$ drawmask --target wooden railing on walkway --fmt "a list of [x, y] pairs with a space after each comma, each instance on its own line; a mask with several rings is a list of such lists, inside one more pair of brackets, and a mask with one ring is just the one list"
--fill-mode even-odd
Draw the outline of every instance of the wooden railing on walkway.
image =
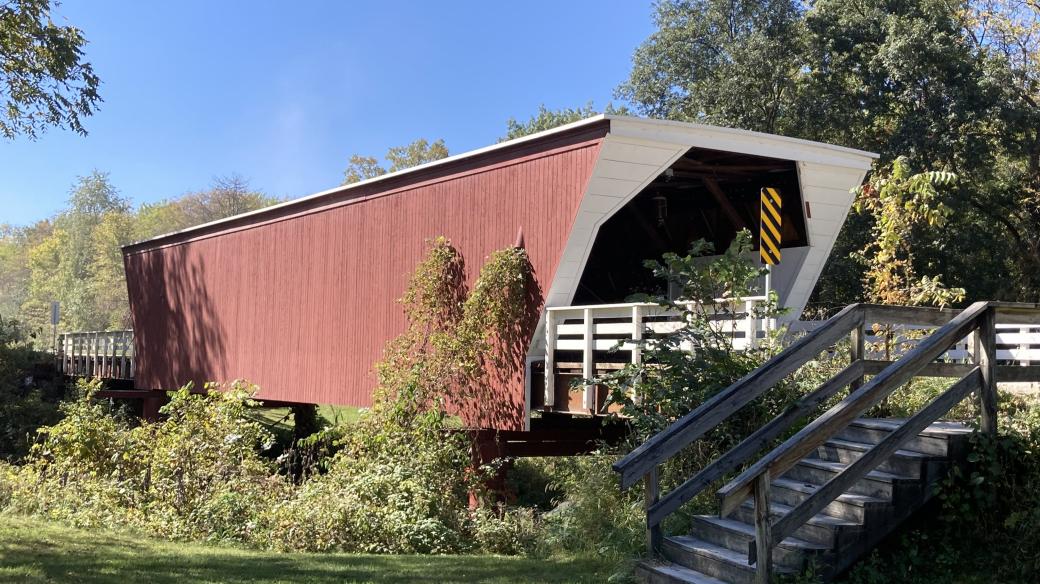
[[[629, 354], [630, 363], [638, 364], [642, 361], [640, 343], [646, 335], [665, 335], [676, 331], [684, 326], [679, 312], [653, 303], [622, 303], [598, 305], [553, 307], [547, 308], [545, 334], [545, 406], [553, 406], [556, 394], [555, 385], [556, 352], [570, 351], [579, 355], [581, 376], [584, 380], [594, 378], [600, 364], [597, 355], [612, 351]], [[770, 320], [755, 317], [756, 307], [768, 299], [764, 295], [730, 300], [718, 300], [719, 314], [714, 318], [718, 329], [732, 340], [735, 349], [740, 350], [756, 346], [776, 324]], [[595, 410], [595, 394], [593, 386], [584, 387], [583, 405], [590, 410]]]
[[58, 338], [56, 359], [63, 374], [71, 376], [98, 377], [106, 379], [133, 379], [135, 370], [134, 338], [132, 329], [118, 331], [74, 332], [61, 334]]
[[[1040, 326], [1040, 305], [991, 302], [976, 302], [963, 311], [853, 304], [797, 340], [758, 369], [739, 380], [631, 452], [614, 465], [625, 490], [640, 480], [644, 481], [648, 547], [652, 556], [661, 545], [661, 521], [713, 483], [740, 469], [823, 401], [849, 386], [849, 395], [740, 473], [717, 492], [723, 517], [729, 514], [750, 497], [755, 505], [756, 536], [749, 550], [749, 560], [756, 564], [757, 582], [770, 582], [772, 571], [772, 548], [899, 448], [974, 391], [979, 397], [982, 432], [996, 433], [996, 381], [1040, 381], [1040, 366], [997, 366], [997, 324]], [[957, 377], [957, 382], [784, 516], [771, 520], [769, 510], [771, 479], [777, 477], [915, 376]], [[825, 351], [831, 350], [847, 336], [851, 342], [851, 364], [662, 498], [658, 483], [658, 466], [701, 438], [704, 434]], [[893, 361], [866, 359], [867, 328], [874, 323], [939, 327]], [[969, 360], [961, 363], [935, 361], [965, 337], [971, 338]]]
[[[998, 324], [996, 330], [997, 362], [1004, 364], [1017, 364], [1025, 366], [1040, 363], [1040, 326]], [[936, 328], [935, 326], [917, 325], [898, 325], [887, 331], [875, 331], [868, 328], [865, 332], [866, 355], [870, 358], [883, 359], [887, 356], [900, 356], [916, 346], [918, 341]], [[939, 359], [946, 361], [963, 361], [971, 358], [971, 339], [966, 337], [953, 345]], [[791, 325], [791, 332], [795, 334], [807, 332], [813, 330], [825, 321], [798, 321]]]

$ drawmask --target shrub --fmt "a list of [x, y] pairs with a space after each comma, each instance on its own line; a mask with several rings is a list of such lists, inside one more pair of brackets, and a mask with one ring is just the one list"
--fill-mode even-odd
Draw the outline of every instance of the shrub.
[[295, 494], [275, 507], [266, 520], [270, 526], [268, 546], [283, 549], [318, 551], [338, 550], [383, 553], [452, 553], [467, 549], [467, 499], [469, 451], [462, 434], [444, 434], [442, 420], [430, 415], [420, 417], [417, 426], [387, 430], [372, 414], [366, 414], [353, 429], [344, 448], [330, 463], [326, 474], [313, 477], [301, 485]]
[[641, 494], [631, 490], [624, 493], [618, 489], [616, 476], [610, 467], [617, 457], [612, 455], [591, 455], [589, 456], [556, 459], [545, 461], [552, 467], [549, 472], [557, 478], [554, 487], [564, 494], [556, 508], [545, 514], [541, 551], [548, 555], [564, 553], [592, 554], [614, 562], [623, 562], [639, 554], [644, 544], [645, 530], [645, 515], [643, 511]]
[[63, 380], [51, 367], [52, 357], [38, 352], [33, 349], [31, 336], [26, 334], [17, 321], [0, 319], [0, 460], [17, 460], [26, 455], [37, 428], [53, 423], [59, 419], [58, 403], [65, 393]]
[[542, 526], [536, 509], [520, 507], [511, 509], [501, 506], [494, 508], [481, 508], [474, 512], [472, 518], [472, 530], [475, 547], [485, 553], [508, 555], [523, 555], [535, 553], [539, 545]]
[[16, 511], [61, 519], [80, 526], [131, 525], [166, 537], [247, 541], [258, 512], [284, 490], [281, 477], [272, 472], [273, 466], [259, 454], [269, 435], [245, 416], [252, 388], [237, 382], [225, 388], [211, 387], [208, 395], [193, 394], [188, 387], [171, 394], [171, 401], [162, 410], [167, 419], [158, 423], [132, 424], [130, 419], [93, 397], [101, 382], [79, 382], [80, 397], [60, 406], [64, 417], [53, 426], [41, 428], [40, 437], [22, 467], [12, 470], [7, 476], [11, 507]]

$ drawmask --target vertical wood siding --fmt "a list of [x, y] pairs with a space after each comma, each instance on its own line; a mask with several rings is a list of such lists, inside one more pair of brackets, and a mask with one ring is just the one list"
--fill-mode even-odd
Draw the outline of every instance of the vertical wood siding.
[[[125, 258], [139, 362], [134, 385], [141, 389], [169, 389], [188, 382], [222, 381], [243, 378], [260, 385], [262, 399], [368, 406], [375, 379], [371, 366], [379, 359], [386, 342], [402, 331], [405, 323], [397, 301], [431, 237], [446, 235], [463, 254], [470, 285], [490, 252], [514, 244], [521, 229], [542, 296], [550, 283], [598, 153], [599, 139], [574, 137], [571, 144], [542, 145], [543, 152], [520, 151], [481, 166], [467, 160], [417, 184], [388, 183], [392, 190], [300, 210], [293, 207], [218, 231], [158, 240], [126, 248]], [[497, 418], [488, 425], [503, 429], [523, 429], [525, 412], [522, 372], [517, 371], [503, 387], [495, 388]]]

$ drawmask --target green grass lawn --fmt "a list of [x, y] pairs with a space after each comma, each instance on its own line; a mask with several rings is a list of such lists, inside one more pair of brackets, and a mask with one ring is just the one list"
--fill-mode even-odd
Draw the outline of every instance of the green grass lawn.
[[355, 582], [402, 583], [478, 582], [495, 583], [532, 582], [537, 583], [604, 582], [611, 567], [595, 560], [547, 560], [493, 556], [400, 556], [328, 554], [272, 553], [217, 546], [168, 542], [122, 532], [74, 529], [39, 520], [0, 514], [0, 582], [22, 583], [67, 582], [102, 584], [209, 582], [246, 583], [350, 583]]

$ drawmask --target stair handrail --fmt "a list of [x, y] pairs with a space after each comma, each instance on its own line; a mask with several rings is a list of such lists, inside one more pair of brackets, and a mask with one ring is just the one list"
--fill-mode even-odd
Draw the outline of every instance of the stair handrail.
[[949, 346], [977, 328], [979, 317], [989, 313], [990, 309], [988, 302], [975, 302], [959, 315], [924, 339], [916, 346], [855, 391], [811, 422], [718, 490], [722, 516], [728, 515], [750, 496], [756, 479], [761, 475], [779, 476], [836, 434], [850, 423], [911, 379], [926, 365], [944, 353]]
[[862, 361], [855, 361], [758, 429], [730, 450], [712, 462], [647, 508], [647, 526], [652, 529], [658, 525], [669, 515], [696, 496], [713, 483], [739, 467], [811, 411], [845, 387], [863, 378], [865, 369]]
[[[840, 471], [812, 494], [783, 516], [771, 524], [770, 542], [779, 542], [791, 535], [802, 525], [825, 508], [829, 504], [898, 450], [904, 446], [909, 439], [923, 431], [972, 393], [983, 388], [983, 375], [981, 367], [976, 366], [971, 371], [872, 447]], [[749, 558], [757, 558], [756, 542], [752, 541]]]
[[[772, 575], [772, 552], [774, 545], [790, 535], [893, 453], [973, 392], [979, 392], [981, 429], [988, 434], [996, 434], [996, 388], [997, 372], [996, 349], [996, 320], [998, 309], [1008, 312], [1035, 311], [1034, 307], [1006, 303], [976, 302], [924, 339], [866, 383], [747, 469], [718, 491], [721, 517], [729, 514], [749, 496], [754, 500], [755, 538], [749, 545], [749, 563], [756, 563], [756, 582], [769, 583]], [[779, 476], [916, 375], [968, 333], [973, 333], [975, 366], [962, 378], [830, 479], [774, 523], [770, 518], [771, 477]], [[1039, 314], [1032, 314], [1027, 320], [1040, 318]]]
[[769, 389], [777, 382], [818, 356], [820, 352], [832, 346], [848, 334], [861, 329], [866, 322], [881, 320], [891, 323], [909, 323], [943, 325], [958, 314], [958, 310], [924, 307], [905, 307], [858, 303], [850, 305], [814, 329], [805, 334], [757, 369], [729, 386], [636, 448], [613, 465], [613, 469], [621, 475], [621, 488], [625, 490], [649, 475], [650, 470], [699, 439], [705, 433]]
[[613, 464], [613, 470], [620, 474], [621, 489], [627, 489], [640, 480], [648, 477], [657, 466], [675, 455], [788, 375], [818, 356], [821, 351], [833, 345], [863, 323], [864, 312], [863, 305], [853, 303], [815, 329], [798, 339], [764, 364], [710, 398], [689, 413], [681, 417]]
[[[772, 541], [781, 541], [824, 506], [838, 495], [840, 485], [858, 480], [915, 433], [926, 427], [973, 391], [980, 392], [983, 430], [996, 432], [996, 317], [998, 313], [1012, 324], [1040, 324], [1040, 304], [978, 302], [963, 310], [857, 304], [851, 305], [712, 398], [615, 463], [614, 470], [620, 473], [623, 490], [643, 478], [645, 485], [648, 546], [652, 555], [661, 543], [660, 521], [716, 480], [743, 464], [799, 419], [846, 385], [853, 389], [840, 405], [841, 415], [826, 413], [776, 449], [788, 448], [788, 454], [780, 459], [775, 450], [762, 459], [783, 462], [771, 467], [760, 460], [719, 491], [724, 517], [749, 495], [754, 499], [756, 536], [749, 550], [752, 562], [761, 561], [755, 580], [768, 583], [771, 573]], [[808, 444], [795, 447], [809, 435], [816, 448], [857, 416], [915, 376], [923, 374], [962, 378], [862, 457], [863, 461], [848, 465], [834, 479], [776, 523], [770, 523], [768, 498], [771, 480], [803, 457], [792, 454], [810, 448]], [[826, 349], [830, 348], [851, 331], [851, 364], [661, 499], [658, 492], [657, 467]], [[865, 360], [865, 324], [874, 322], [935, 325], [939, 327], [896, 361]], [[974, 337], [973, 365], [935, 362], [947, 349], [973, 331]], [[1011, 375], [1000, 367], [1002, 380], [1040, 379], [1040, 367], [1015, 367]], [[818, 429], [832, 420], [848, 420], [831, 434]], [[863, 384], [864, 375], [876, 375], [869, 383]]]

